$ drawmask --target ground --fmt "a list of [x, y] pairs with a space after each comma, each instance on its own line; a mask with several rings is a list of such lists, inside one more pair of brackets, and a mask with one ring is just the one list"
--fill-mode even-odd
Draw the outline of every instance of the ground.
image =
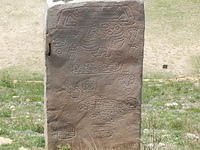
[[[145, 7], [146, 21], [145, 44], [144, 73], [144, 77], [142, 113], [142, 150], [200, 150], [200, 83], [199, 79], [200, 67], [200, 4], [199, 0], [163, 0], [145, 0]], [[43, 37], [45, 0], [29, 0], [23, 1], [9, 0], [1, 0], [2, 7], [0, 10], [0, 43], [1, 47], [0, 56], [0, 150], [24, 150], [28, 148], [34, 150], [44, 149], [44, 130], [43, 126], [44, 122], [43, 99], [44, 88], [43, 86], [44, 54], [44, 44]], [[189, 75], [194, 77], [188, 78], [173, 78], [178, 75]], [[168, 65], [168, 69], [162, 69], [163, 65]], [[174, 80], [168, 80], [171, 76]]]
[[[144, 69], [144, 73], [161, 72], [165, 74], [187, 75], [200, 72], [199, 68], [200, 64], [200, 44], [199, 46], [200, 38], [200, 0], [145, 0], [146, 27], [145, 38], [145, 50]], [[168, 69], [162, 69], [163, 65], [168, 65]]]
[[12, 66], [20, 67], [25, 68], [31, 68], [31, 70], [43, 71], [44, 66], [43, 59], [44, 44], [43, 35], [45, 5], [44, 0], [18, 0], [20, 1], [12, 0], [1, 0], [0, 4], [3, 6], [0, 10], [0, 43], [1, 47], [0, 54], [0, 68], [6, 68]]
[[[156, 79], [154, 75], [153, 78], [144, 79], [142, 109], [142, 150], [200, 150], [200, 101], [200, 85], [199, 76], [198, 78], [160, 79]], [[0, 144], [1, 142], [1, 138], [9, 138], [13, 142], [6, 144], [0, 145], [0, 150], [17, 150], [22, 147], [37, 150], [44, 149], [44, 122], [43, 95], [44, 91], [43, 82], [43, 74], [35, 72], [23, 71], [13, 68], [0, 71]]]

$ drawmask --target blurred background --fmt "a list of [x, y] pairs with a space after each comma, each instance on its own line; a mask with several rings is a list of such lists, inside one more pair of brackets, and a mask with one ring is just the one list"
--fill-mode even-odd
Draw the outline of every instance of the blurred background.
[[[200, 22], [200, 0], [145, 0], [146, 27], [145, 38], [145, 46], [144, 69], [144, 74], [153, 73], [161, 73], [175, 75], [189, 75], [200, 72], [199, 68], [200, 64]], [[1, 13], [0, 20], [0, 42], [1, 46], [0, 57], [0, 65], [1, 69], [10, 67], [11, 66], [21, 67], [42, 72], [44, 67], [43, 58], [43, 53], [44, 49], [43, 38], [44, 24], [45, 0], [8, 0], [0, 0], [1, 7], [0, 12]]]

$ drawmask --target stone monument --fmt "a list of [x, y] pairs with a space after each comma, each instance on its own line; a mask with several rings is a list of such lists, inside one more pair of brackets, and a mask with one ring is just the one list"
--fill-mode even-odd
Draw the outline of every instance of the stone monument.
[[45, 105], [46, 113], [46, 144], [48, 150], [56, 150], [69, 144], [72, 150], [139, 150], [140, 146], [140, 138], [141, 98], [142, 76], [143, 57], [144, 35], [144, 6], [142, 0], [75, 0], [69, 1], [49, 0], [46, 19], [46, 51], [45, 55], [46, 65], [46, 101]]

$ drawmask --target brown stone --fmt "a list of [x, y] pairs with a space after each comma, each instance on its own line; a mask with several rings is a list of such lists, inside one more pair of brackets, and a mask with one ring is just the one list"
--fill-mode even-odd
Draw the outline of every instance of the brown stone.
[[134, 1], [82, 2], [76, 3], [70, 2], [60, 5], [56, 5], [48, 9], [47, 14], [46, 45], [46, 139], [48, 150], [58, 150], [58, 145], [70, 145], [73, 150], [139, 150], [141, 98], [142, 76], [144, 33], [144, 13], [143, 2]]

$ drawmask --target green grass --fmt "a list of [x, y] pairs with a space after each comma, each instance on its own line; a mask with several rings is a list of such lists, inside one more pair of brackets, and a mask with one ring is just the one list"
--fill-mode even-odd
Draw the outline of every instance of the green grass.
[[[43, 94], [44, 92], [43, 87], [44, 87], [42, 82], [38, 83], [36, 82], [30, 83], [25, 82], [27, 81], [37, 81], [43, 79], [43, 75], [36, 73], [24, 70], [20, 71], [19, 69], [10, 68], [12, 69], [2, 70], [0, 73], [0, 137], [7, 137], [12, 139], [13, 143], [8, 145], [4, 145], [0, 146], [0, 150], [16, 150], [20, 147], [29, 147], [35, 149], [44, 148], [44, 138], [43, 134], [44, 130], [43, 99]], [[14, 80], [18, 80], [17, 82]]]
[[[200, 150], [200, 142], [197, 140], [193, 140], [186, 138], [185, 134], [190, 133], [200, 136], [200, 93], [200, 89], [195, 87], [193, 83], [188, 81], [186, 82], [180, 82], [165, 81], [161, 82], [155, 81], [144, 82], [143, 94], [142, 121], [143, 136], [142, 137], [144, 143], [142, 147], [144, 149], [148, 149], [152, 150], [156, 149], [159, 143], [164, 143], [166, 147], [158, 149], [179, 150]], [[165, 103], [176, 103], [177, 105], [169, 107]], [[148, 147], [149, 143], [154, 143], [155, 147]]]
[[[175, 82], [164, 80], [161, 82], [150, 80], [144, 82], [143, 91], [142, 120], [142, 149], [154, 150], [159, 143], [164, 143], [165, 147], [159, 149], [178, 150], [196, 150], [200, 149], [200, 145], [199, 141], [186, 138], [186, 133], [191, 133], [200, 136], [200, 89], [195, 86], [193, 82]], [[43, 105], [43, 83], [39, 82], [28, 83], [24, 81], [35, 81], [42, 80], [43, 75], [27, 71], [16, 71], [13, 76], [13, 69], [9, 69], [0, 71], [0, 136], [9, 138], [13, 140], [12, 144], [0, 146], [1, 150], [16, 150], [21, 146], [33, 149], [44, 148], [44, 138], [43, 134], [44, 130]], [[177, 103], [177, 105], [168, 107], [165, 103], [171, 103], [173, 102]], [[152, 144], [156, 145], [152, 148], [147, 145]], [[13, 80], [18, 80], [18, 82], [13, 82]]]
[[69, 145], [61, 146], [59, 144], [58, 149], [61, 150], [71, 150], [71, 147]]

